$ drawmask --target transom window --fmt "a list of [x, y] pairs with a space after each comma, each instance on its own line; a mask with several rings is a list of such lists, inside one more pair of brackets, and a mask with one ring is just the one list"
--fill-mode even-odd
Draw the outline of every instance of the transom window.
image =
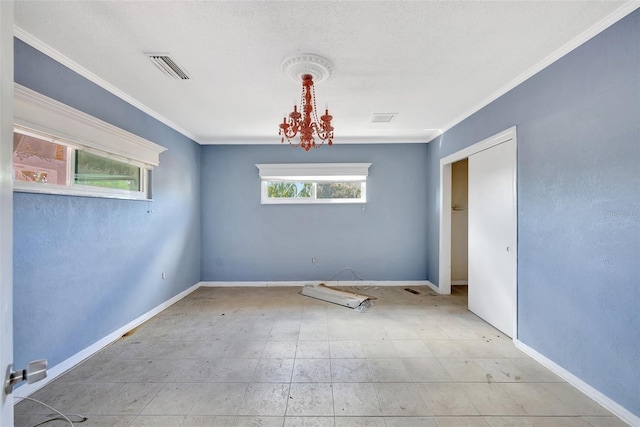
[[344, 164], [257, 164], [261, 181], [261, 204], [302, 204], [325, 203], [366, 203], [366, 180], [370, 163]]
[[43, 192], [59, 194], [88, 195], [107, 197], [146, 199], [148, 192], [148, 170], [141, 165], [126, 159], [116, 158], [111, 154], [86, 147], [76, 147], [73, 143], [57, 139], [32, 130], [15, 127], [13, 142], [13, 172], [15, 189], [30, 192]]
[[159, 155], [165, 148], [20, 85], [16, 84], [14, 90], [13, 191], [81, 196], [145, 200], [151, 200], [150, 175], [153, 167], [159, 165]]

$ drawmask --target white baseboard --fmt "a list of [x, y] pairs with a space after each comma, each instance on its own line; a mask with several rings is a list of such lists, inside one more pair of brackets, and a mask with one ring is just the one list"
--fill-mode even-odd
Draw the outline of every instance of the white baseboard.
[[284, 287], [288, 286], [297, 287], [301, 287], [307, 284], [316, 284], [323, 283], [329, 286], [333, 286], [337, 287], [342, 286], [346, 287], [353, 286], [366, 286], [379, 287], [396, 286], [400, 287], [421, 286], [428, 286], [434, 291], [440, 293], [439, 288], [428, 280], [408, 281], [373, 281], [363, 280], [361, 281], [257, 281], [237, 282], [215, 281], [204, 281], [199, 283], [200, 286], [207, 287]]
[[194, 285], [161, 304], [115, 331], [60, 363], [48, 369], [46, 378], [38, 382], [30, 384], [23, 385], [16, 389], [16, 394], [14, 404], [17, 404], [21, 399], [17, 396], [28, 396], [44, 387], [58, 377], [101, 350], [108, 345], [119, 339], [127, 332], [135, 328], [183, 298], [198, 288], [200, 283]]
[[468, 280], [452, 280], [451, 283], [451, 285], [468, 285]]
[[573, 386], [627, 423], [632, 426], [640, 426], [640, 417], [634, 414], [593, 387], [560, 366], [520, 341], [516, 339], [514, 342], [515, 346], [559, 376]]

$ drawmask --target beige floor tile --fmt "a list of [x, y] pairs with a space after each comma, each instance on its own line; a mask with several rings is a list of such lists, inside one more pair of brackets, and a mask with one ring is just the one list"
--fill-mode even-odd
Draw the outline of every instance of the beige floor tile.
[[255, 370], [258, 363], [258, 359], [224, 359], [222, 362], [219, 373], [216, 377], [219, 382], [250, 382]]
[[440, 363], [438, 359], [434, 358], [405, 358], [401, 359], [407, 373], [410, 382], [451, 382], [453, 378]]
[[284, 423], [284, 427], [335, 427], [334, 417], [291, 417], [287, 416]]
[[398, 358], [378, 358], [374, 359], [367, 359], [367, 362], [372, 379], [375, 382], [407, 382], [411, 380], [408, 374], [402, 359]]
[[299, 338], [300, 326], [298, 322], [298, 324], [285, 322], [276, 322], [271, 330], [268, 338], [269, 340], [284, 341], [297, 341]]
[[[379, 298], [371, 309], [363, 313], [299, 295], [299, 288], [200, 288], [33, 395], [66, 413], [84, 413], [90, 418], [83, 426], [117, 426], [121, 425], [206, 427], [261, 426], [371, 426], [376, 427], [457, 426], [621, 427], [624, 423], [515, 347], [511, 340], [467, 310], [466, 290], [454, 286], [451, 296], [440, 296], [426, 287], [414, 287], [421, 293], [415, 296], [398, 287], [360, 287], [353, 290]], [[26, 401], [15, 406], [16, 426], [29, 427], [46, 419], [51, 411]]]
[[374, 385], [370, 383], [333, 383], [334, 411], [336, 416], [381, 416], [383, 415]]
[[533, 359], [519, 357], [521, 358], [514, 358], [510, 359], [513, 365], [517, 367], [520, 377], [520, 381], [525, 382], [564, 382], [561, 378]]
[[170, 416], [166, 415], [162, 416], [152, 416], [146, 415], [144, 416], [139, 416], [135, 418], [130, 427], [180, 427], [184, 420], [185, 416]]
[[99, 415], [130, 415], [139, 414], [158, 393], [166, 385], [159, 383], [129, 383], [116, 390], [109, 390], [109, 393], [104, 395], [94, 394], [88, 394], [77, 401], [78, 410], [70, 411], [72, 413], [88, 412], [86, 408], [95, 408], [92, 412]]
[[474, 359], [456, 358], [439, 358], [438, 361], [452, 377], [455, 382], [489, 382], [488, 374]]
[[177, 383], [164, 384], [164, 386], [143, 409], [141, 415], [187, 415], [191, 410], [197, 398], [204, 392], [205, 384]]
[[235, 358], [239, 358], [256, 359], [260, 357], [266, 345], [266, 341], [260, 340], [237, 340], [232, 342], [228, 348], [225, 353], [225, 357], [233, 359]]
[[579, 417], [485, 417], [485, 419], [491, 427], [591, 427], [586, 421]]
[[297, 344], [296, 341], [268, 341], [265, 346], [261, 358], [273, 358], [286, 359], [290, 358], [292, 359], [296, 357]]
[[381, 417], [335, 417], [335, 427], [386, 427], [385, 419]]
[[559, 399], [543, 386], [545, 384], [528, 383], [516, 384], [510, 383], [508, 384], [502, 384], [502, 388], [505, 390], [526, 410], [527, 414], [534, 416], [577, 416], [578, 414], [570, 405]]
[[372, 358], [399, 357], [398, 353], [391, 340], [389, 339], [369, 339], [365, 340], [359, 340], [365, 357], [368, 358]]
[[546, 390], [554, 396], [568, 405], [577, 413], [584, 416], [604, 416], [611, 415], [607, 410], [597, 403], [572, 386], [566, 383], [547, 383], [540, 385]]
[[182, 423], [180, 427], [227, 427], [232, 426], [234, 421], [235, 417], [231, 416], [212, 416], [192, 415], [188, 415]]
[[511, 397], [507, 391], [500, 384], [494, 383], [487, 384], [479, 383], [466, 383], [458, 385], [468, 399], [469, 399], [482, 415], [527, 415], [525, 409]]
[[331, 364], [330, 359], [295, 359], [294, 366], [291, 382], [331, 382]]
[[140, 369], [137, 374], [132, 375], [130, 382], [147, 383], [157, 383], [161, 382], [166, 383], [176, 382], [180, 381], [180, 374], [184, 363], [180, 360], [174, 359], [153, 359], [151, 360], [142, 360], [138, 361]]
[[236, 415], [245, 395], [248, 385], [247, 383], [215, 383], [204, 385], [201, 394], [194, 399], [194, 404], [188, 415], [200, 416], [225, 415], [231, 416]]
[[300, 325], [299, 340], [315, 340], [313, 341], [322, 340], [329, 340], [329, 336], [328, 329], [326, 325]]
[[[87, 420], [79, 424], [81, 418], [74, 416], [69, 416], [69, 419], [79, 425], [86, 427], [128, 427], [135, 420], [136, 416], [102, 416], [92, 415], [87, 417]], [[14, 418], [14, 427], [32, 427], [36, 425], [55, 427], [66, 427], [70, 425], [65, 421], [47, 421], [59, 416], [50, 412], [50, 414], [22, 415], [16, 414]]]
[[330, 353], [331, 358], [364, 358], [365, 356], [359, 341], [355, 340], [351, 340], [347, 341], [329, 341]]
[[195, 383], [212, 382], [220, 381], [224, 372], [225, 360], [223, 359], [183, 359], [180, 369], [180, 373], [179, 377], [173, 377], [180, 382], [191, 382]]
[[594, 427], [626, 427], [627, 424], [618, 418], [611, 416], [601, 416], [597, 417], [583, 417], [584, 420]]
[[230, 427], [282, 427], [284, 421], [284, 417], [276, 417], [254, 416], [240, 416], [236, 417], [232, 426]]
[[476, 416], [474, 417], [436, 417], [436, 420], [438, 427], [485, 427], [490, 426], [483, 417]]
[[327, 336], [330, 341], [356, 341], [362, 338], [360, 331], [348, 322], [334, 322], [329, 325], [327, 331], [328, 335]]
[[384, 328], [388, 336], [393, 340], [416, 340], [420, 339], [417, 333], [412, 328], [405, 324], [387, 324]]
[[428, 383], [424, 384], [418, 384], [418, 389], [423, 399], [426, 403], [432, 414], [436, 416], [453, 416], [476, 415], [481, 415], [478, 410], [464, 393], [460, 385], [448, 383]]
[[438, 427], [435, 418], [425, 417], [385, 417], [386, 427]]
[[[91, 413], [95, 414], [95, 404], [101, 400], [87, 400], [87, 397], [95, 396], [100, 399], [105, 399], [117, 392], [124, 385], [117, 383], [94, 384], [90, 383], [71, 383], [57, 380], [30, 396], [27, 396], [54, 407], [58, 410], [64, 413], [77, 413], [82, 411], [86, 414]], [[49, 414], [52, 412], [45, 407], [32, 401], [24, 400], [17, 405], [14, 410], [14, 414]], [[22, 394], [18, 387], [13, 397], [17, 398]], [[88, 408], [83, 406], [86, 403], [93, 403]], [[156, 388], [156, 392], [162, 388], [161, 384]]]
[[442, 358], [472, 358], [472, 355], [462, 347], [458, 341], [454, 340], [423, 340], [426, 345], [431, 352], [435, 357]]
[[415, 340], [392, 340], [393, 344], [397, 352], [400, 357], [434, 357], [433, 353], [430, 351], [422, 340], [417, 339]]
[[254, 382], [266, 382], [287, 383], [291, 381], [294, 363], [294, 359], [260, 359], [255, 369], [253, 379]]
[[399, 383], [376, 383], [374, 385], [379, 399], [383, 414], [387, 416], [418, 417], [416, 416], [430, 416], [431, 412], [425, 402], [422, 398], [417, 385], [413, 384]]
[[496, 358], [492, 359], [482, 358], [477, 358], [473, 360], [487, 373], [487, 382], [522, 382], [524, 374], [521, 369], [516, 366], [511, 359], [503, 358]]
[[244, 399], [238, 410], [238, 415], [273, 416], [284, 416], [286, 409], [289, 390], [289, 384], [265, 383], [250, 383], [245, 394]]
[[62, 376], [58, 381], [67, 382], [86, 382], [90, 383], [103, 382], [107, 382], [111, 383], [118, 382], [129, 382], [134, 377], [142, 373], [145, 368], [144, 361], [136, 359], [113, 358], [100, 355], [90, 358], [81, 364], [67, 374]]
[[286, 416], [333, 416], [334, 414], [332, 385], [327, 383], [297, 383], [291, 385], [289, 393], [289, 398], [286, 411]]
[[311, 358], [330, 358], [329, 345], [329, 341], [324, 341], [320, 340], [318, 341], [306, 340], [304, 341], [299, 341], [297, 347], [296, 358], [306, 359]]
[[371, 382], [372, 378], [366, 360], [364, 359], [331, 359], [331, 377], [333, 382]]

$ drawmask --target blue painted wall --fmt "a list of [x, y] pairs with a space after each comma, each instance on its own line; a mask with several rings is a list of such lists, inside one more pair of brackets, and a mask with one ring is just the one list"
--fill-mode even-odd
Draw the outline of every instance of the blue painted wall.
[[[426, 212], [427, 204], [425, 183], [428, 178], [426, 164], [427, 144], [340, 145], [338, 140], [334, 146], [320, 148], [308, 153], [288, 146], [206, 146], [202, 148], [202, 281], [327, 280], [343, 267], [351, 267], [367, 280], [425, 280], [427, 252]], [[255, 163], [302, 163], [306, 162], [372, 163], [367, 181], [367, 202], [365, 206], [358, 204], [330, 205], [260, 205], [260, 180]], [[337, 277], [342, 280], [358, 279], [346, 272]], [[312, 264], [311, 257], [317, 258], [317, 264]]]
[[[168, 148], [160, 157], [160, 166], [153, 170], [153, 202], [133, 201], [21, 193], [14, 193], [14, 364], [23, 367], [29, 360], [47, 358], [52, 367], [199, 281], [200, 255], [200, 146], [22, 42], [15, 39], [15, 82]], [[162, 281], [161, 272], [166, 272], [167, 279]]]
[[519, 339], [636, 414], [640, 417], [640, 372], [637, 367], [640, 356], [640, 154], [640, 11], [636, 11], [450, 130], [428, 146], [429, 165], [428, 198], [437, 208], [429, 210], [429, 278], [433, 283], [438, 281], [438, 169], [439, 159], [517, 124], [518, 154], [518, 328]]

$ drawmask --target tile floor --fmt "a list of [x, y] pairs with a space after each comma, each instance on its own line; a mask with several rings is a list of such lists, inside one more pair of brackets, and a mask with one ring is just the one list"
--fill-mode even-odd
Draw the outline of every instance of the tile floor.
[[[466, 289], [457, 287], [452, 296], [440, 296], [425, 287], [415, 287], [421, 294], [416, 296], [398, 287], [358, 288], [359, 292], [378, 297], [373, 307], [363, 313], [299, 295], [300, 288], [201, 288], [31, 396], [69, 414], [83, 414], [89, 418], [82, 426], [174, 426], [189, 427], [220, 426], [336, 427], [489, 426], [586, 426], [625, 426], [623, 422], [514, 347], [511, 340], [468, 311]], [[51, 411], [25, 400], [16, 406], [16, 426], [32, 426], [51, 418]], [[55, 420], [48, 427], [69, 425]]]

